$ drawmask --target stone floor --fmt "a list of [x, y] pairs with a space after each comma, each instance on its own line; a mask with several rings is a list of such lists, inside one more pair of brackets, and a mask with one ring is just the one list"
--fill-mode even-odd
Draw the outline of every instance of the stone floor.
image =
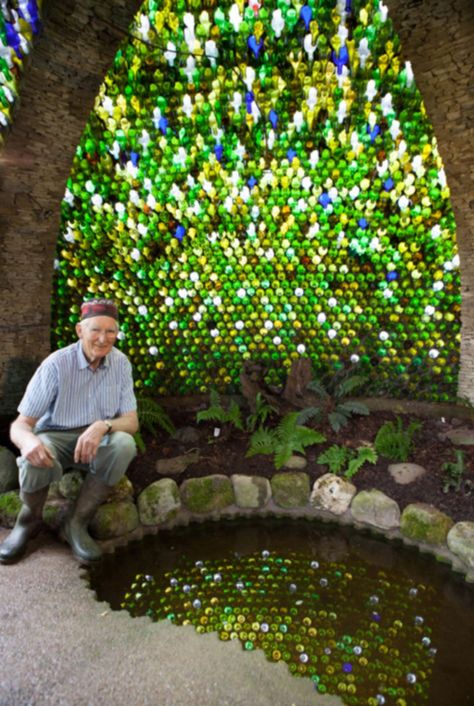
[[[284, 664], [270, 664], [261, 652], [244, 652], [237, 642], [223, 643], [213, 634], [198, 636], [192, 627], [177, 627], [167, 622], [153, 623], [146, 618], [133, 619], [125, 612], [111, 612], [106, 604], [97, 602], [81, 576], [81, 569], [65, 546], [49, 535], [42, 535], [34, 541], [32, 549], [20, 563], [10, 566], [0, 565], [0, 706], [335, 706], [342, 703], [337, 697], [318, 695], [309, 680], [292, 677]], [[8, 532], [0, 529], [0, 543]]]

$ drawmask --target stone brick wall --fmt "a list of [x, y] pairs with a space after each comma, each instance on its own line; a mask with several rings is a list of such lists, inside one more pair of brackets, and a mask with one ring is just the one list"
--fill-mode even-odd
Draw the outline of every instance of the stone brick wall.
[[59, 223], [60, 205], [73, 156], [102, 79], [111, 62], [133, 16], [140, 5], [140, 0], [46, 0], [44, 4], [44, 30], [35, 48], [21, 85], [20, 100], [6, 146], [0, 157], [0, 349], [0, 414], [8, 414], [14, 411], [27, 381], [38, 362], [49, 353], [50, 305], [52, 274]]
[[[135, 0], [44, 0], [44, 31], [36, 46], [21, 86], [20, 102], [6, 147], [0, 157], [0, 387], [0, 416], [13, 413], [26, 383], [37, 364], [50, 350], [50, 305], [52, 274], [59, 223], [59, 209], [74, 152], [101, 81], [140, 2]], [[472, 165], [474, 150], [474, 5], [471, 0], [386, 0], [390, 14], [401, 37], [405, 58], [409, 58], [437, 135], [449, 182], [457, 221], [463, 284], [463, 331], [460, 393], [474, 399], [474, 260], [471, 252], [474, 233], [474, 169]]]
[[390, 15], [401, 39], [404, 57], [411, 61], [418, 86], [421, 92], [437, 138], [441, 155], [443, 159], [457, 225], [457, 237], [461, 262], [462, 296], [462, 323], [461, 366], [458, 391], [461, 397], [467, 397], [474, 403], [474, 149], [474, 3], [470, 0], [387, 0]]

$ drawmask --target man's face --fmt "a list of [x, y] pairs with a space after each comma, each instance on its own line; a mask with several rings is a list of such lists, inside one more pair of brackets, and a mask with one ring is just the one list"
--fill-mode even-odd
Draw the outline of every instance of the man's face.
[[88, 360], [92, 363], [103, 358], [110, 352], [116, 341], [118, 330], [118, 326], [115, 319], [108, 316], [91, 317], [80, 322], [76, 326], [76, 332], [82, 343], [83, 352]]

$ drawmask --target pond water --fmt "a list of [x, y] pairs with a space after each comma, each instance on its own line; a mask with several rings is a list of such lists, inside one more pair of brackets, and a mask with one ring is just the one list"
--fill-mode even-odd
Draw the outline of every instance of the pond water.
[[312, 679], [317, 692], [338, 694], [345, 704], [375, 706], [466, 706], [474, 703], [474, 588], [430, 557], [420, 555], [418, 551], [346, 528], [301, 520], [257, 519], [203, 523], [159, 533], [104, 557], [103, 562], [89, 570], [91, 588], [115, 610], [126, 609], [134, 616], [148, 615], [155, 621], [166, 619], [178, 624], [193, 624], [198, 632], [216, 632], [223, 641], [238, 639], [246, 650], [263, 649], [269, 660], [286, 662], [293, 675]]

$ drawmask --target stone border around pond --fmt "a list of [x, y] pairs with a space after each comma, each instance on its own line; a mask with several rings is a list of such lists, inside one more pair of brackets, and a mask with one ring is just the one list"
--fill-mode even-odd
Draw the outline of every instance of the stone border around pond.
[[[160, 530], [204, 521], [257, 516], [272, 516], [333, 522], [382, 535], [390, 540], [397, 539], [408, 545], [418, 547], [421, 552], [430, 553], [439, 561], [449, 564], [454, 571], [463, 574], [467, 582], [474, 583], [474, 522], [462, 522], [454, 523], [452, 519], [431, 505], [417, 503], [409, 505], [401, 512], [397, 503], [377, 489], [358, 491], [353, 484], [344, 479], [329, 473], [318, 478], [311, 489], [309, 475], [303, 472], [286, 471], [275, 474], [270, 480], [257, 476], [238, 474], [229, 477], [218, 474], [188, 479], [179, 486], [174, 479], [166, 477], [156, 481], [142, 491], [134, 503], [133, 498], [133, 486], [127, 478], [122, 479], [106, 504], [99, 507], [91, 525], [91, 531], [107, 552]], [[67, 511], [69, 503], [77, 496], [82, 480], [81, 472], [74, 471], [65, 474], [60, 482], [51, 487], [44, 513], [45, 522], [53, 528], [58, 528]], [[0, 524], [12, 526], [21, 503], [16, 489], [0, 495]]]

